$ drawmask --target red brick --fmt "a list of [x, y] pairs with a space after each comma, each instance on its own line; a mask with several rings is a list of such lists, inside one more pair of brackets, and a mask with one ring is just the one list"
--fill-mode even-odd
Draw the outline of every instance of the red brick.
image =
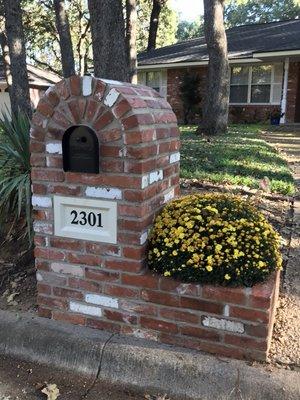
[[224, 342], [228, 344], [243, 348], [251, 348], [264, 351], [267, 350], [267, 341], [265, 340], [258, 340], [251, 338], [240, 336], [229, 334], [225, 334], [224, 338]]
[[37, 270], [48, 271], [50, 271], [49, 262], [47, 261], [36, 259], [35, 260], [35, 265]]
[[30, 138], [34, 140], [36, 140], [42, 142], [45, 140], [45, 133], [44, 129], [43, 129], [39, 127], [31, 127], [30, 132]]
[[45, 96], [49, 102], [53, 107], [56, 107], [59, 103], [60, 100], [54, 89], [55, 88], [49, 88], [45, 94]]
[[63, 97], [61, 98], [66, 99], [70, 96], [70, 91], [68, 86], [67, 81], [63, 80], [59, 82], [54, 86], [55, 90], [59, 97]]
[[36, 246], [46, 246], [46, 238], [42, 236], [39, 236], [35, 235], [34, 240], [35, 247]]
[[39, 127], [43, 128], [47, 122], [47, 118], [41, 114], [37, 112], [36, 111], [33, 115], [31, 122], [32, 126]]
[[[103, 145], [101, 146], [100, 147], [100, 156], [107, 157], [118, 157], [120, 156], [121, 148], [120, 146], [114, 145], [113, 146], [107, 145]], [[101, 134], [100, 137], [101, 139]]]
[[137, 322], [137, 317], [133, 315], [128, 314], [110, 310], [104, 310], [104, 315], [107, 319], [124, 323], [133, 324], [135, 325]]
[[54, 168], [58, 168], [62, 169], [63, 167], [63, 161], [61, 156], [47, 156], [47, 167]]
[[126, 161], [125, 164], [125, 172], [136, 173], [138, 174], [143, 173], [149, 172], [155, 169], [156, 167], [156, 159], [149, 159], [151, 160], [139, 161], [141, 162], [131, 161]]
[[250, 336], [266, 338], [268, 335], [269, 328], [268, 325], [258, 324], [260, 325], [245, 325], [245, 333]]
[[121, 139], [122, 135], [121, 129], [117, 128], [119, 129], [113, 129], [106, 131], [101, 131], [99, 137], [100, 135], [100, 140], [102, 143], [111, 142], [117, 141]]
[[48, 285], [43, 283], [38, 282], [37, 285], [37, 289], [39, 294], [41, 294], [50, 295], [51, 293], [51, 286]]
[[162, 308], [161, 310], [160, 308], [160, 316], [165, 319], [182, 321], [183, 322], [187, 322], [195, 324], [199, 324], [199, 316], [195, 314], [185, 311], [170, 309], [166, 308]]
[[157, 316], [158, 314], [158, 307], [153, 305], [140, 303], [135, 303], [131, 301], [125, 300], [121, 300], [120, 307], [122, 309], [126, 311], [139, 314]]
[[140, 321], [140, 325], [145, 328], [161, 331], [166, 332], [170, 332], [177, 333], [178, 329], [177, 325], [173, 323], [160, 320], [158, 320], [148, 317], [144, 316], [141, 316]]
[[47, 134], [47, 138], [59, 140], [62, 140], [63, 135], [65, 131], [65, 129], [56, 124], [50, 120], [48, 127]]
[[76, 289], [81, 289], [85, 291], [92, 292], [97, 292], [97, 293], [101, 292], [101, 286], [99, 283], [91, 281], [87, 281], [83, 279], [77, 278], [69, 278], [68, 283], [69, 281], [69, 287]]
[[124, 298], [137, 298], [139, 294], [139, 290], [137, 289], [131, 288], [127, 288], [123, 286], [118, 286], [110, 285], [106, 284], [104, 288], [104, 293], [105, 293], [109, 295]]
[[222, 305], [199, 299], [190, 298], [186, 297], [181, 297], [181, 306], [184, 308], [194, 309], [210, 313], [218, 314], [222, 314], [223, 310], [223, 306]]
[[141, 177], [129, 176], [120, 174], [116, 175], [94, 174], [83, 174], [79, 173], [67, 172], [66, 175], [66, 181], [72, 183], [92, 185], [102, 185], [122, 188], [137, 187], [141, 187]]
[[86, 252], [89, 253], [100, 255], [119, 256], [120, 254], [120, 247], [116, 245], [112, 245], [108, 244], [100, 243], [86, 242]]
[[122, 100], [118, 102], [118, 103], [114, 105], [113, 110], [113, 114], [117, 117], [115, 118], [119, 118], [121, 117], [129, 111], [130, 111], [132, 107], [128, 102], [127, 100], [123, 99]]
[[129, 132], [125, 132], [124, 137], [124, 141], [127, 145], [151, 142], [156, 139], [156, 134], [154, 129], [146, 129], [142, 130]]
[[70, 91], [71, 95], [75, 96], [79, 96], [81, 93], [81, 79], [79, 76], [75, 75], [73, 76], [71, 76], [69, 80], [70, 87]]
[[51, 105], [45, 101], [46, 100], [41, 99], [38, 104], [37, 109], [40, 113], [48, 118], [52, 116], [54, 111], [52, 105]]
[[38, 154], [32, 153], [30, 157], [30, 162], [33, 167], [45, 167], [46, 163], [46, 156], [45, 158], [44, 154]]
[[68, 307], [68, 303], [66, 299], [59, 298], [55, 298], [40, 296], [38, 296], [38, 304], [42, 304], [44, 306], [51, 308], [67, 309]]
[[[53, 122], [64, 129], [66, 129], [70, 126], [70, 122], [66, 116], [66, 114], [64, 110], [61, 111], [63, 112], [56, 111], [53, 116], [52, 119]], [[75, 120], [74, 122], [76, 122]]]
[[114, 260], [110, 259], [105, 261], [105, 267], [109, 269], [116, 270], [131, 272], [137, 272], [141, 271], [144, 265], [143, 262], [139, 261], [134, 261], [118, 260]]
[[229, 316], [245, 320], [249, 320], [255, 322], [257, 322], [268, 323], [269, 319], [269, 314], [265, 312], [257, 310], [232, 306], [230, 306]]
[[181, 326], [180, 329], [181, 334], [189, 336], [201, 338], [201, 339], [205, 340], [220, 341], [220, 337], [219, 333], [213, 330], [209, 330], [197, 327], [189, 326]]
[[43, 184], [37, 183], [32, 183], [32, 192], [35, 194], [41, 194], [43, 195], [47, 193], [47, 186]]
[[80, 186], [68, 185], [69, 186], [57, 185], [53, 185], [49, 184], [48, 187], [48, 193], [51, 194], [55, 194], [70, 195], [77, 196], [81, 194], [81, 190], [82, 190]]
[[138, 159], [146, 159], [152, 156], [156, 156], [157, 154], [157, 144], [153, 144], [149, 145], [137, 146], [135, 147], [131, 146], [127, 146], [127, 155], [128, 157], [132, 157]]
[[276, 274], [274, 274], [270, 276], [270, 278], [266, 282], [259, 284], [255, 285], [251, 290], [251, 293], [249, 297], [249, 305], [252, 307], [256, 308], [267, 309], [270, 307], [272, 298], [274, 291]]
[[75, 123], [79, 124], [81, 121], [82, 116], [81, 115], [81, 111], [79, 107], [79, 104], [77, 99], [72, 99], [72, 100], [68, 102], [68, 107]]
[[101, 129], [102, 129], [108, 125], [113, 121], [114, 117], [111, 111], [106, 111], [103, 115], [98, 118], [97, 119], [94, 124], [94, 127], [96, 131], [101, 131]]
[[158, 278], [157, 276], [153, 276], [149, 274], [145, 275], [128, 275], [122, 274], [122, 283], [126, 285], [146, 288], [157, 289], [158, 287]]
[[52, 247], [64, 249], [68, 250], [72, 250], [81, 251], [84, 247], [82, 241], [80, 241], [76, 239], [68, 239], [55, 237], [51, 237], [53, 238], [50, 238], [50, 244]]
[[110, 272], [101, 270], [87, 268], [85, 273], [85, 277], [88, 279], [101, 282], [117, 282], [120, 280], [120, 276], [119, 273]]
[[39, 317], [46, 318], [47, 318], [51, 319], [52, 317], [52, 311], [49, 309], [45, 308], [41, 306], [38, 306], [38, 313]]
[[110, 172], [108, 173], [119, 172], [124, 172], [124, 161], [120, 160], [111, 160], [103, 159], [101, 160], [100, 161], [100, 170], [104, 172]]
[[40, 142], [32, 140], [30, 142], [30, 152], [33, 153], [41, 153], [45, 151], [45, 144], [42, 142]]
[[219, 286], [204, 286], [202, 290], [202, 297], [205, 298], [209, 299], [213, 301], [219, 301], [224, 303], [226, 302], [227, 303], [242, 304], [242, 305], [246, 304], [247, 298], [245, 291], [245, 289], [241, 288], [227, 288]]
[[126, 258], [137, 260], [141, 260], [140, 259], [145, 257], [146, 251], [145, 246], [141, 247], [141, 246], [139, 247], [123, 247], [123, 256]]
[[153, 197], [157, 194], [157, 186], [155, 185], [151, 185], [151, 186], [145, 189], [141, 190], [125, 190], [124, 193], [124, 200], [132, 202], [140, 202], [144, 201]]
[[102, 81], [98, 80], [94, 80], [94, 96], [99, 102], [102, 99], [105, 91], [106, 86]]
[[179, 293], [177, 294], [182, 294], [196, 296], [199, 294], [198, 287], [198, 285], [192, 284], [182, 284], [180, 281], [169, 278], [160, 277], [160, 289], [166, 291], [173, 291]]
[[154, 303], [166, 305], [176, 307], [180, 306], [180, 302], [179, 297], [174, 295], [157, 291], [146, 290], [142, 290], [141, 294], [141, 298], [146, 301], [152, 302]]
[[64, 179], [64, 174], [62, 171], [58, 170], [53, 170], [46, 168], [48, 169], [33, 169], [31, 173], [32, 180], [37, 180], [53, 182], [62, 182]]
[[64, 313], [57, 311], [53, 311], [52, 314], [52, 318], [55, 320], [62, 321], [68, 323], [79, 325], [85, 325], [86, 319], [84, 316], [75, 314]]
[[68, 255], [68, 260], [70, 263], [81, 264], [92, 266], [100, 266], [101, 264], [101, 259], [99, 256], [95, 255], [87, 254], [83, 254], [71, 252], [69, 252]]
[[53, 249], [46, 248], [42, 247], [36, 247], [34, 251], [34, 254], [36, 258], [43, 258], [55, 261], [59, 260], [60, 261], [64, 261], [66, 258], [66, 256], [64, 252]]
[[99, 101], [96, 101], [92, 99], [87, 100], [87, 104], [84, 117], [87, 122], [88, 120], [90, 124], [91, 123], [104, 111], [104, 108], [102, 106], [100, 111], [100, 105]]
[[123, 127], [127, 130], [128, 129], [134, 128], [140, 125], [150, 125], [154, 123], [154, 120], [152, 115], [148, 113], [149, 114], [137, 114], [127, 117], [126, 117], [121, 120], [122, 122]]
[[120, 325], [115, 323], [104, 321], [88, 318], [87, 321], [86, 325], [89, 327], [94, 328], [101, 330], [109, 331], [115, 333], [119, 333], [121, 329]]
[[63, 288], [54, 287], [53, 290], [53, 292], [54, 296], [66, 298], [70, 298], [79, 300], [83, 300], [83, 294], [80, 292], [75, 290]]

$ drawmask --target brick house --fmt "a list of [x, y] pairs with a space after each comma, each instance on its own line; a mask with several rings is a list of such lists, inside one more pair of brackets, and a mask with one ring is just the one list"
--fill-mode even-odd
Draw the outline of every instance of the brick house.
[[[273, 109], [279, 109], [284, 113], [280, 123], [300, 123], [300, 20], [289, 20], [277, 22], [247, 25], [227, 29], [228, 51], [231, 74], [230, 83], [230, 121], [235, 122], [256, 122], [267, 121]], [[184, 106], [181, 94], [181, 85], [186, 76], [196, 76], [199, 83], [199, 93], [201, 98], [205, 97], [207, 75], [208, 55], [204, 37], [200, 37], [139, 54], [138, 73], [139, 83], [143, 83], [156, 89], [167, 98], [181, 123], [184, 121]], [[201, 100], [194, 115], [193, 122], [201, 122]]]

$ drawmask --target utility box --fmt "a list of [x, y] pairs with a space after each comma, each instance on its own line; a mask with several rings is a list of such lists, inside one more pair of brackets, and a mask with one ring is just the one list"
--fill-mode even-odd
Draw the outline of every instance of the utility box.
[[146, 261], [147, 239], [154, 217], [164, 204], [179, 193], [179, 134], [175, 116], [166, 100], [155, 91], [148, 87], [98, 79], [87, 76], [82, 78], [75, 76], [60, 82], [48, 90], [40, 101], [33, 117], [31, 130], [32, 198], [34, 213], [35, 251], [37, 272], [39, 315], [102, 329], [125, 331], [137, 318], [135, 313], [129, 313], [127, 301], [134, 299], [138, 302], [139, 292], [125, 282], [128, 276], [143, 280], [149, 277]]

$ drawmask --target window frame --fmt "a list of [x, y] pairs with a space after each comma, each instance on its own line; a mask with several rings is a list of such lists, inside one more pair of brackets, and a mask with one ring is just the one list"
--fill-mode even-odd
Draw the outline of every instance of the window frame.
[[[281, 103], [282, 95], [279, 102], [272, 102], [271, 100], [273, 97], [274, 89], [274, 85], [278, 85], [280, 83], [274, 81], [275, 73], [275, 63], [271, 64], [262, 63], [264, 64], [244, 65], [239, 65], [231, 66], [230, 75], [230, 90], [232, 86], [241, 86], [237, 84], [231, 84], [231, 74], [232, 68], [239, 67], [244, 67], [249, 68], [248, 77], [247, 102], [229, 102], [229, 105], [239, 106], [252, 105], [280, 105]], [[262, 83], [257, 86], [264, 86], [262, 85], [270, 86], [270, 97], [269, 102], [251, 102], [251, 98], [252, 86], [256, 86], [252, 82], [252, 75], [253, 67], [259, 66], [263, 66], [266, 65], [271, 65], [271, 78], [270, 83]], [[284, 68], [282, 68], [283, 74], [282, 72], [281, 87], [281, 91], [283, 87], [283, 78]]]

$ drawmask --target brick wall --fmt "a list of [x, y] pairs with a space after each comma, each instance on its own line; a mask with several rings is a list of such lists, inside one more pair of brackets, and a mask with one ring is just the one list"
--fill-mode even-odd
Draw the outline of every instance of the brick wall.
[[289, 67], [288, 81], [287, 98], [286, 122], [292, 123], [295, 122], [296, 108], [297, 100], [298, 88], [300, 77], [300, 63], [298, 62], [290, 62]]
[[[190, 68], [186, 67], [167, 70], [167, 98], [178, 119], [179, 123], [184, 123], [184, 109], [180, 91], [180, 86], [183, 80], [184, 75], [187, 71], [192, 74], [198, 74], [201, 81], [199, 89], [203, 100], [206, 94], [207, 67], [203, 66], [204, 67], [194, 67]], [[246, 123], [269, 122], [270, 118], [270, 114], [273, 110], [278, 108], [278, 106], [270, 105], [236, 105], [230, 106], [229, 121], [233, 123]], [[287, 122], [294, 122], [295, 114], [295, 109], [298, 80], [300, 75], [299, 68], [300, 63], [294, 63], [290, 63], [289, 78], [287, 104]], [[201, 115], [202, 101], [197, 107], [199, 108], [199, 112], [195, 114], [195, 118], [191, 119], [190, 123], [200, 123], [202, 119]]]
[[[181, 283], [149, 273], [145, 262], [148, 230], [152, 224], [154, 216], [164, 203], [179, 194], [178, 180], [179, 164], [179, 144], [176, 120], [167, 102], [154, 91], [145, 87], [123, 84], [108, 83], [98, 79], [71, 77], [46, 92], [33, 118], [31, 132], [31, 151], [35, 241], [35, 251], [38, 286], [38, 300], [40, 316], [109, 331], [239, 358], [265, 359], [269, 345], [274, 311], [278, 290], [279, 277], [274, 275], [267, 283], [253, 288], [242, 288], [232, 289]], [[80, 197], [109, 199], [117, 202], [118, 210], [117, 244], [109, 244], [58, 237], [53, 234], [53, 198], [54, 194]], [[100, 145], [100, 174], [86, 174], [62, 171], [62, 138], [65, 130], [75, 124], [86, 124], [96, 131]]]

